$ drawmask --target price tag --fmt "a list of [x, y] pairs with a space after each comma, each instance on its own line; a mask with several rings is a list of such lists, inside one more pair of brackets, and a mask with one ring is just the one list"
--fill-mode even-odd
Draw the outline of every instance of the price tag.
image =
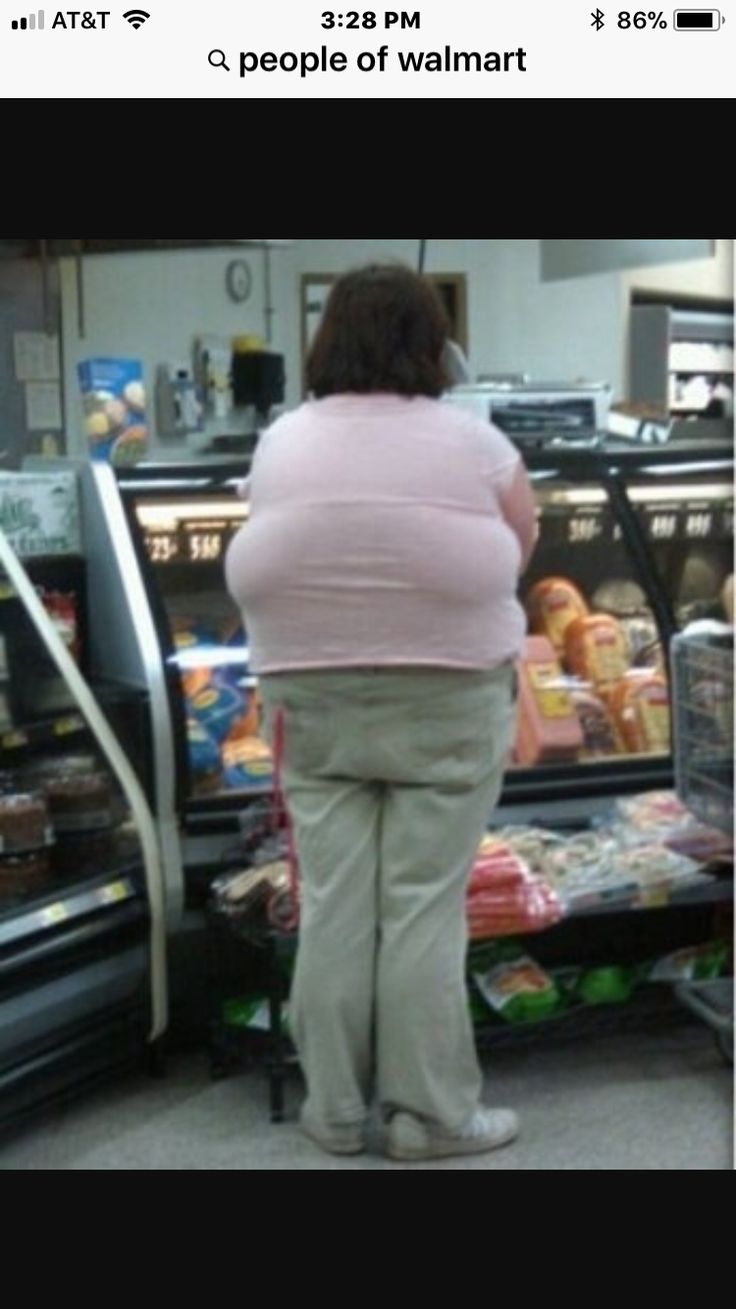
[[29, 739], [27, 733], [20, 730], [16, 730], [3, 734], [0, 742], [5, 749], [9, 749], [21, 747], [27, 745]]
[[123, 881], [118, 881], [109, 884], [100, 889], [100, 899], [103, 904], [115, 903], [128, 898], [128, 889], [127, 884]]
[[0, 581], [0, 601], [12, 598], [16, 595], [13, 587], [8, 581]]
[[62, 736], [73, 733], [83, 728], [84, 724], [82, 719], [76, 715], [72, 715], [58, 719], [54, 722], [53, 729], [54, 735], [58, 736]]
[[598, 518], [591, 516], [575, 516], [568, 521], [568, 543], [589, 543], [595, 541], [602, 533], [602, 525]]
[[677, 525], [677, 518], [675, 514], [663, 513], [661, 514], [653, 514], [649, 520], [650, 533], [652, 538], [656, 540], [670, 540], [675, 537]]
[[222, 553], [223, 539], [219, 532], [204, 532], [200, 533], [193, 533], [188, 537], [189, 557], [192, 562], [209, 562], [216, 561]]
[[147, 534], [144, 539], [148, 555], [152, 563], [168, 563], [178, 555], [178, 542], [176, 533], [158, 533], [156, 534]]
[[687, 514], [685, 525], [685, 534], [688, 539], [706, 539], [711, 535], [712, 529], [712, 512], [692, 512]]
[[68, 911], [64, 903], [58, 902], [49, 906], [42, 911], [41, 918], [43, 926], [52, 926], [64, 921], [68, 918]]
[[638, 907], [643, 908], [656, 908], [668, 906], [669, 901], [669, 892], [667, 888], [659, 886], [660, 887], [654, 887], [642, 890], [637, 900]]

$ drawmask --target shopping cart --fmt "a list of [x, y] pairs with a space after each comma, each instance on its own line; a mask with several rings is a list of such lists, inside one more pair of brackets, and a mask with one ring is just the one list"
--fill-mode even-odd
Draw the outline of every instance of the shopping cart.
[[[733, 835], [733, 630], [703, 630], [698, 624], [673, 638], [671, 645], [674, 762], [676, 787], [679, 798], [699, 820]], [[733, 1063], [733, 977], [680, 983], [674, 990], [678, 998], [713, 1029], [719, 1050], [728, 1062]]]

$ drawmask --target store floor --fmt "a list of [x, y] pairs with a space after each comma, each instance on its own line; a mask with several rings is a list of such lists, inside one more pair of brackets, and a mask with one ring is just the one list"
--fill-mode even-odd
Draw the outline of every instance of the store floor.
[[395, 1164], [374, 1153], [345, 1159], [328, 1156], [301, 1136], [293, 1120], [302, 1090], [296, 1073], [288, 1088], [289, 1121], [279, 1125], [268, 1122], [265, 1079], [254, 1071], [211, 1082], [204, 1056], [191, 1054], [173, 1059], [168, 1077], [157, 1081], [134, 1075], [90, 1094], [0, 1140], [0, 1169], [109, 1170], [343, 1170], [417, 1168], [513, 1170], [554, 1169], [730, 1169], [732, 1165], [732, 1071], [723, 1064], [707, 1029], [686, 1027], [660, 1035], [627, 1034], [564, 1047], [497, 1052], [483, 1060], [488, 1074], [488, 1101], [516, 1106], [522, 1117], [522, 1136], [508, 1148], [488, 1155], [423, 1164]]

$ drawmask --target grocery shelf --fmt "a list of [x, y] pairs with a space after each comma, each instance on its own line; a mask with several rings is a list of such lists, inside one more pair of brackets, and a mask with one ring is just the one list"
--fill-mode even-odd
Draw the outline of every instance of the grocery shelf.
[[129, 862], [124, 865], [110, 868], [93, 878], [80, 879], [62, 886], [50, 885], [46, 894], [23, 902], [15, 901], [0, 911], [0, 950], [21, 940], [60, 926], [69, 924], [93, 912], [137, 898], [140, 893], [135, 876], [139, 864]]
[[42, 746], [51, 744], [60, 739], [87, 731], [87, 725], [84, 718], [76, 712], [66, 712], [40, 721], [10, 727], [0, 733], [0, 750], [8, 751], [25, 748], [29, 746]]
[[513, 1047], [530, 1043], [536, 1047], [543, 1043], [556, 1044], [562, 1041], [610, 1035], [625, 1031], [645, 1031], [650, 1028], [659, 1031], [665, 1022], [681, 1024], [693, 1022], [675, 996], [670, 984], [647, 982], [625, 1001], [594, 1004], [577, 1004], [544, 1019], [510, 1024], [500, 1019], [476, 1025], [474, 1032], [476, 1047], [481, 1052], [502, 1047]]
[[707, 881], [703, 879], [679, 886], [654, 886], [647, 888], [623, 889], [619, 892], [613, 892], [597, 902], [592, 901], [571, 906], [565, 916], [568, 920], [615, 913], [712, 903], [723, 903], [733, 899], [733, 876], [716, 878]]

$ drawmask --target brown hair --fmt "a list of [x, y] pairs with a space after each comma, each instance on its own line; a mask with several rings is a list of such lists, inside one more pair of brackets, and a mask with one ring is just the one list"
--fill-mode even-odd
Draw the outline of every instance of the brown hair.
[[372, 265], [343, 274], [334, 284], [307, 361], [306, 373], [307, 389], [317, 398], [344, 392], [363, 393], [386, 392], [409, 396], [438, 396], [448, 384], [442, 361], [442, 351], [450, 331], [443, 305], [431, 284], [403, 265]]

